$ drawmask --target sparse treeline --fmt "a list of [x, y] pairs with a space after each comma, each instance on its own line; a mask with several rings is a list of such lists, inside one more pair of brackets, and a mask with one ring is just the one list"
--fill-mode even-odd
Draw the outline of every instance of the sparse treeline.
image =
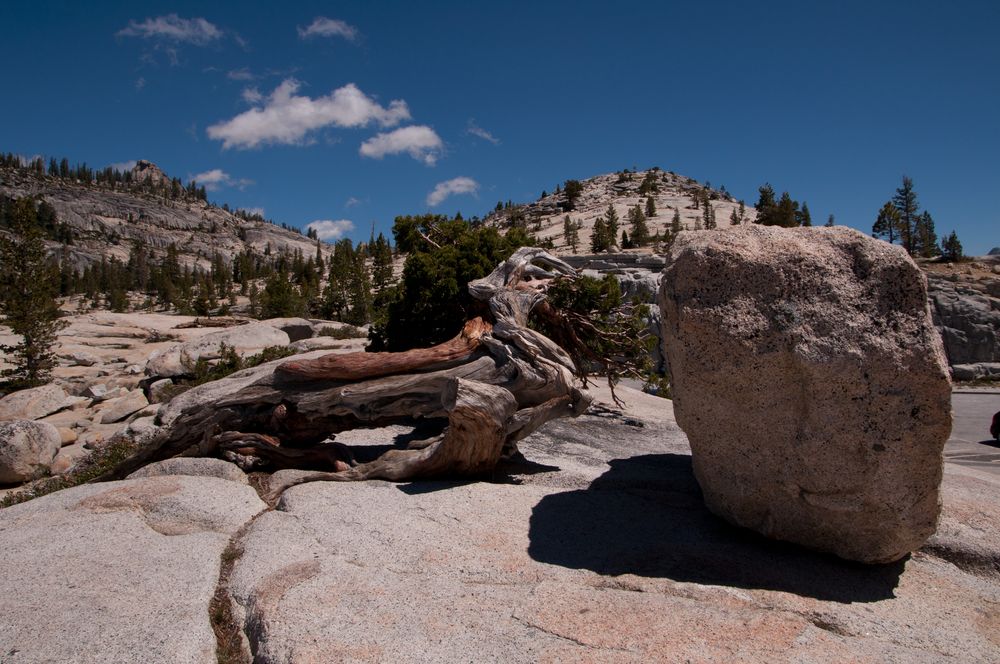
[[[29, 228], [33, 237], [61, 241], [62, 247], [43, 260], [45, 270], [52, 274], [59, 296], [81, 296], [93, 306], [105, 306], [114, 311], [125, 311], [133, 307], [174, 309], [184, 314], [208, 315], [228, 313], [241, 295], [249, 299], [248, 314], [263, 318], [309, 315], [340, 320], [358, 325], [369, 323], [392, 283], [392, 247], [382, 234], [356, 246], [348, 239], [339, 240], [325, 259], [322, 242], [317, 238], [315, 255], [305, 256], [301, 250], [274, 253], [269, 244], [261, 253], [249, 247], [229, 259], [216, 252], [210, 257], [208, 266], [183, 264], [178, 246], [171, 244], [158, 256], [142, 241], [132, 241], [127, 260], [102, 255], [101, 261], [77, 270], [72, 246], [73, 235], [48, 203], [27, 197], [17, 200], [0, 200], [0, 227], [21, 238]], [[136, 296], [145, 298], [136, 303]]]
[[872, 229], [872, 235], [892, 243], [899, 242], [911, 256], [927, 258], [940, 257], [947, 261], [957, 261], [963, 259], [963, 250], [955, 231], [941, 241], [939, 246], [933, 218], [927, 210], [921, 211], [918, 202], [912, 179], [904, 175], [901, 184], [891, 199], [884, 204], [878, 213]]
[[38, 157], [28, 160], [11, 153], [0, 155], [0, 167], [11, 169], [40, 176], [48, 176], [67, 181], [119, 191], [125, 191], [135, 193], [145, 193], [173, 200], [196, 200], [207, 201], [207, 193], [205, 188], [192, 181], [185, 186], [179, 178], [173, 178], [162, 181], [156, 181], [150, 178], [135, 179], [131, 170], [122, 171], [109, 166], [102, 169], [94, 169], [84, 162], [72, 166], [65, 157], [61, 159], [50, 158], [47, 165], [43, 157]]

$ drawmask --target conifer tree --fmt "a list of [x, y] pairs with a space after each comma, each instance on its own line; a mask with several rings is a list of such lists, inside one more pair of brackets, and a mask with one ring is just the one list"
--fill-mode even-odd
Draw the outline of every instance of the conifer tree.
[[576, 224], [571, 219], [569, 215], [566, 215], [563, 223], [564, 236], [567, 246], [570, 247], [573, 252], [576, 253], [579, 240], [578, 232]]
[[811, 227], [812, 225], [811, 216], [806, 202], [803, 202], [801, 208], [798, 213], [797, 218], [798, 225], [804, 227]]
[[608, 233], [608, 237], [607, 248], [611, 248], [618, 236], [619, 224], [619, 217], [612, 203], [609, 203], [608, 207], [605, 213], [605, 221]]
[[737, 208], [733, 208], [730, 217], [730, 225], [740, 225], [740, 219], [739, 214]]
[[964, 257], [963, 248], [954, 230], [948, 237], [942, 241], [941, 249], [942, 251], [942, 257], [945, 261], [952, 262], [961, 261]]
[[592, 252], [597, 253], [608, 250], [608, 229], [604, 216], [598, 216], [595, 222], [592, 230], [590, 248]]
[[703, 201], [703, 225], [706, 230], [713, 230], [717, 228], [714, 209], [708, 197], [706, 196]]
[[769, 183], [766, 183], [758, 189], [759, 193], [759, 198], [756, 205], [757, 215], [757, 223], [764, 225], [776, 225], [771, 221], [776, 207], [775, 192]]
[[13, 205], [9, 219], [12, 237], [0, 237], [0, 313], [14, 334], [21, 336], [21, 342], [15, 345], [0, 345], [0, 350], [9, 356], [15, 366], [3, 374], [10, 379], [11, 386], [18, 388], [40, 384], [47, 381], [55, 360], [51, 349], [58, 333], [66, 324], [59, 320], [59, 311], [56, 299], [59, 288], [59, 271], [47, 261], [43, 237], [37, 223], [35, 203], [31, 198], [22, 198]]
[[576, 202], [583, 190], [583, 186], [581, 182], [577, 180], [566, 180], [563, 187], [563, 192], [566, 198], [568, 211], [569, 210], [575, 209]]
[[884, 239], [890, 243], [894, 243], [900, 237], [900, 225], [901, 221], [899, 212], [893, 202], [889, 201], [884, 204], [880, 210], [872, 228], [872, 236], [878, 238]]
[[933, 218], [928, 211], [924, 211], [917, 219], [916, 242], [916, 248], [917, 254], [925, 258], [931, 258], [940, 254]]
[[648, 196], [646, 200], [645, 209], [645, 214], [647, 218], [653, 218], [657, 216], [657, 212], [655, 202], [652, 196]]
[[638, 202], [634, 207], [630, 209], [629, 218], [631, 231], [630, 240], [632, 246], [639, 247], [645, 246], [649, 241], [649, 231], [646, 221], [646, 217]]
[[681, 232], [682, 228], [681, 220], [679, 210], [675, 208], [673, 216], [671, 223], [670, 231], [673, 238], [676, 238], [677, 234]]
[[835, 219], [834, 214], [831, 213], [829, 216], [827, 221], [825, 225], [827, 227], [833, 227], [835, 224]]
[[916, 247], [916, 228], [919, 210], [916, 194], [913, 187], [913, 180], [905, 175], [902, 179], [902, 185], [897, 189], [892, 201], [899, 214], [899, 237], [904, 247], [910, 255], [914, 255]]

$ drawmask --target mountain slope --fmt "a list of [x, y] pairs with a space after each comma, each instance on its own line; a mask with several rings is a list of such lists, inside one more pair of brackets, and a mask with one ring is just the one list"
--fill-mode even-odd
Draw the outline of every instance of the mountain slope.
[[[582, 191], [573, 208], [569, 210], [565, 191], [548, 194], [531, 203], [496, 210], [486, 217], [486, 222], [503, 228], [522, 223], [541, 240], [552, 240], [555, 254], [589, 253], [591, 235], [596, 219], [605, 214], [609, 204], [614, 206], [619, 218], [619, 229], [629, 231], [628, 212], [637, 204], [644, 209], [647, 198], [651, 196], [656, 204], [657, 216], [647, 220], [650, 234], [662, 233], [670, 226], [675, 210], [679, 212], [682, 229], [693, 229], [703, 223], [704, 203], [700, 202], [706, 194], [714, 211], [717, 225], [721, 228], [730, 225], [730, 215], [739, 208], [739, 202], [723, 190], [717, 190], [684, 176], [655, 168], [644, 171], [626, 171], [595, 176], [581, 181]], [[577, 251], [573, 252], [564, 235], [564, 220], [567, 215], [580, 226]], [[745, 206], [745, 221], [751, 221], [757, 217], [753, 207]]]
[[[259, 254], [266, 251], [292, 253], [297, 250], [308, 256], [316, 254], [316, 241], [300, 234], [265, 221], [260, 216], [236, 213], [191, 196], [170, 197], [157, 193], [118, 190], [107, 185], [89, 184], [38, 173], [24, 168], [0, 168], [0, 198], [37, 197], [54, 207], [59, 222], [65, 223], [72, 230], [73, 242], [65, 247], [65, 252], [72, 265], [78, 269], [113, 256], [125, 262], [134, 242], [144, 242], [157, 258], [162, 256], [170, 244], [177, 245], [182, 263], [208, 269], [213, 253], [217, 252], [228, 260], [240, 252], [251, 248]], [[170, 181], [157, 167], [149, 162], [140, 161], [130, 173], [133, 178], [159, 186]], [[51, 251], [63, 251], [60, 243], [51, 240], [48, 244]], [[325, 252], [333, 249], [324, 245]]]

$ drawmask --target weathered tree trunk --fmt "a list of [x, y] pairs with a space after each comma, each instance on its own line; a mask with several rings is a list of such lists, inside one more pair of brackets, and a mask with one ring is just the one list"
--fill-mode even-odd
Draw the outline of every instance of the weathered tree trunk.
[[[516, 442], [554, 418], [579, 416], [589, 406], [590, 396], [574, 386], [574, 364], [567, 353], [547, 337], [527, 327], [528, 313], [544, 300], [543, 289], [554, 277], [576, 275], [571, 267], [540, 249], [521, 248], [488, 276], [469, 285], [471, 295], [488, 303], [493, 320], [471, 319], [454, 339], [430, 348], [397, 353], [330, 354], [319, 351], [265, 364], [189, 390], [172, 400], [158, 414], [158, 427], [142, 435], [140, 452], [101, 479], [119, 478], [149, 462], [179, 455], [215, 455], [226, 450], [265, 459], [275, 468], [327, 468], [329, 472], [319, 472], [300, 477], [295, 483], [319, 480], [350, 481], [378, 478], [399, 481], [419, 478], [477, 476], [490, 472], [504, 455], [516, 452]], [[400, 424], [416, 425], [437, 424], [444, 434], [403, 449], [394, 449], [367, 463], [357, 463], [347, 446], [324, 441], [345, 430]]]

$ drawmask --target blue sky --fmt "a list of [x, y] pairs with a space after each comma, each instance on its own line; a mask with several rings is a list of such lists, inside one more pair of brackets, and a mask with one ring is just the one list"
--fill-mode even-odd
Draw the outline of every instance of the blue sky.
[[869, 231], [880, 206], [891, 196], [904, 173], [913, 178], [921, 205], [933, 214], [940, 236], [956, 229], [967, 253], [980, 254], [1000, 244], [1000, 10], [999, 2], [525, 2], [66, 3], [7, 0], [0, 5], [0, 61], [4, 62], [4, 101], [0, 106], [0, 151], [61, 156], [97, 167], [144, 158], [185, 179], [197, 175], [216, 188], [209, 197], [235, 207], [262, 208], [267, 217], [296, 226], [326, 219], [328, 231], [366, 240], [372, 225], [388, 233], [395, 215], [426, 212], [484, 214], [500, 200], [529, 201], [567, 178], [582, 178], [623, 168], [659, 166], [727, 189], [752, 204], [763, 181], [806, 201], [819, 224], [832, 212], [838, 222]]

